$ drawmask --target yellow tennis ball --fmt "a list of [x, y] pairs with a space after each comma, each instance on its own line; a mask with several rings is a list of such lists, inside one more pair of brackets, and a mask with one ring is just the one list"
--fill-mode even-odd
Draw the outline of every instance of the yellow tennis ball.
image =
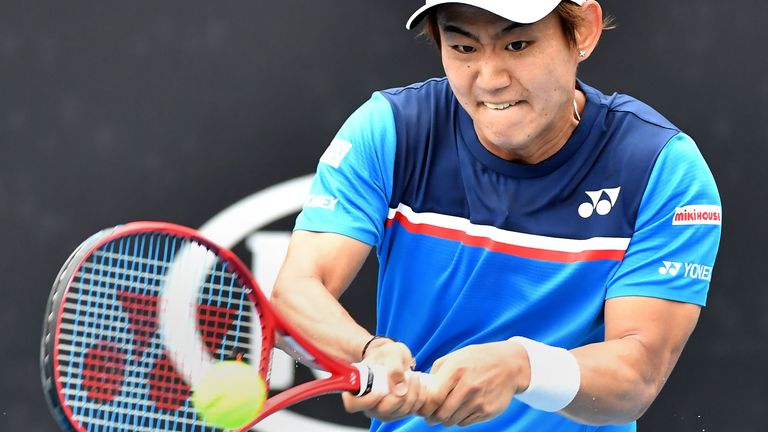
[[266, 385], [255, 368], [243, 362], [234, 360], [219, 362], [211, 366], [205, 373], [200, 381], [193, 386], [192, 401], [199, 416], [206, 422], [217, 427], [225, 429], [237, 429], [246, 425], [256, 418], [261, 411], [266, 398]]

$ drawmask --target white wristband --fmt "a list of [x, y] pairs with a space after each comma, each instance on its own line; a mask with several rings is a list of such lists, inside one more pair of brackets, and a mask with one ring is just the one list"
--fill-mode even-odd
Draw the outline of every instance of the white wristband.
[[574, 399], [580, 388], [580, 371], [578, 363], [572, 353], [565, 349], [551, 346], [523, 337], [518, 336], [508, 339], [523, 346], [528, 354], [531, 372], [529, 388], [514, 397], [534, 408], [545, 411], [552, 412], [558, 411], [564, 408]]

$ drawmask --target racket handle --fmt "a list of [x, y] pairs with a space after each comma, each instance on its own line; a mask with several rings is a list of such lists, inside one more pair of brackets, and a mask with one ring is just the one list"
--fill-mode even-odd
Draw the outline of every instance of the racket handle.
[[389, 389], [386, 371], [384, 367], [376, 365], [371, 365], [363, 363], [354, 363], [353, 366], [358, 370], [359, 374], [360, 389], [356, 394], [356, 396], [363, 396], [370, 393], [388, 393]]
[[[356, 396], [362, 396], [371, 393], [384, 394], [389, 393], [389, 388], [386, 368], [378, 365], [370, 365], [362, 363], [356, 363], [352, 365], [358, 369], [360, 378], [360, 389]], [[428, 387], [436, 386], [435, 376], [428, 373], [415, 371], [406, 373], [406, 380], [415, 377]]]

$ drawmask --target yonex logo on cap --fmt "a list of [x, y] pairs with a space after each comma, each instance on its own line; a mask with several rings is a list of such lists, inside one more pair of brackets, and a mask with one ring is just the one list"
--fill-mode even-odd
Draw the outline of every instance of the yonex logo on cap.
[[721, 207], [714, 205], [690, 205], [676, 208], [672, 225], [721, 225]]
[[602, 189], [594, 191], [585, 191], [591, 202], [583, 202], [578, 208], [578, 214], [585, 219], [590, 217], [595, 211], [598, 215], [605, 216], [611, 211], [615, 204], [619, 195], [621, 187], [620, 187]]

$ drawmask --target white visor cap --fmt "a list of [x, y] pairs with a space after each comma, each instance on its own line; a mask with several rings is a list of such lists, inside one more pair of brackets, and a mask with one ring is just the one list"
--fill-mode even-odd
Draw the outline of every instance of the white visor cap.
[[[435, 6], [451, 3], [465, 4], [486, 10], [510, 21], [523, 24], [527, 24], [535, 22], [547, 16], [562, 0], [471, 0], [467, 1], [445, 0], [426, 0], [425, 5], [418, 9], [410, 18], [406, 24], [406, 28], [410, 30], [422, 20], [429, 9]], [[568, 0], [580, 6], [584, 3], [585, 0]]]

